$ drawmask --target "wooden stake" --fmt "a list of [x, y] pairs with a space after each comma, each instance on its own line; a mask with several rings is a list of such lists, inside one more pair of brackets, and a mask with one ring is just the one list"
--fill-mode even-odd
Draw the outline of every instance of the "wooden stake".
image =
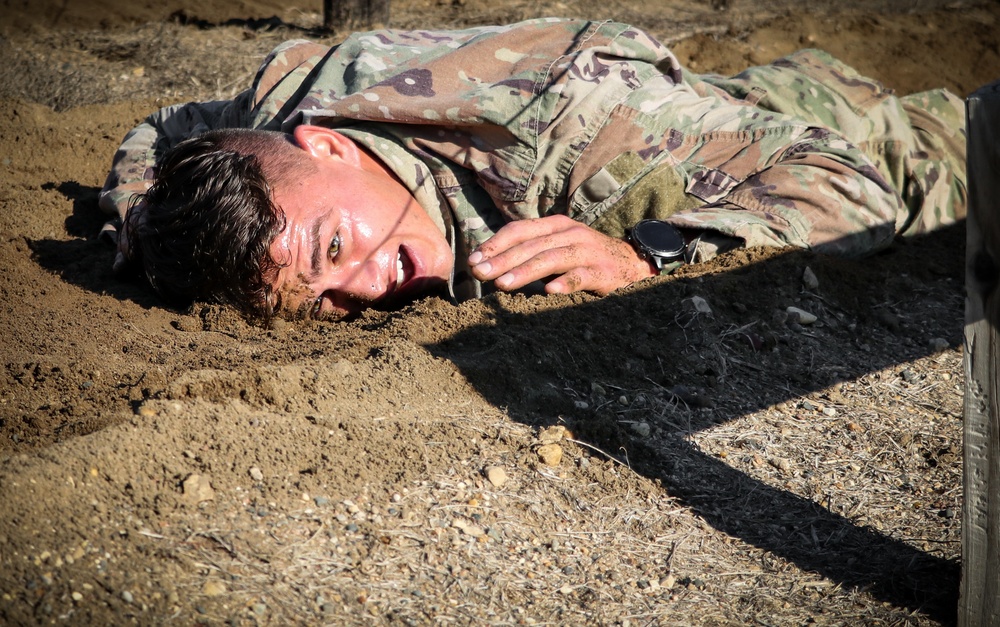
[[390, 0], [323, 0], [323, 29], [331, 33], [335, 28], [358, 29], [364, 29], [388, 25], [389, 17]]
[[1000, 271], [1000, 81], [980, 89], [967, 99], [969, 210], [967, 222], [966, 313], [964, 366], [966, 381], [964, 405], [964, 496], [962, 529], [963, 555], [961, 591], [958, 612], [959, 626], [966, 627], [1000, 625], [1000, 472], [1000, 395], [998, 391], [998, 362], [1000, 358], [1000, 294], [996, 288]]

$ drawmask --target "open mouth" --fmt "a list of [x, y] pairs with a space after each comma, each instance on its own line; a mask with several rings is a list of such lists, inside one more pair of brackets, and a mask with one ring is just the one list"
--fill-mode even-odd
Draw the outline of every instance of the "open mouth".
[[398, 291], [409, 281], [413, 279], [415, 272], [415, 268], [413, 262], [405, 248], [401, 247], [397, 253], [396, 268], [396, 278], [393, 291]]

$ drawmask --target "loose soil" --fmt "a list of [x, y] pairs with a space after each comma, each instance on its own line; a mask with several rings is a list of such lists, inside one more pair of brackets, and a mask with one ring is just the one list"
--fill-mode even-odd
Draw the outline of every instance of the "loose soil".
[[[271, 328], [252, 326], [228, 309], [202, 303], [182, 312], [166, 308], [144, 285], [114, 277], [95, 198], [120, 138], [145, 114], [166, 103], [230, 97], [247, 85], [262, 56], [284, 38], [309, 37], [335, 43], [343, 34], [320, 34], [319, 1], [2, 0], [0, 6], [0, 311], [0, 622], [7, 624], [487, 624], [932, 625], [953, 623], [959, 587], [964, 227], [949, 229], [854, 262], [796, 252], [746, 250], [602, 298], [501, 296], [456, 306], [430, 298], [398, 312], [368, 314], [350, 324], [278, 322]], [[395, 0], [393, 27], [455, 27], [551, 15], [619, 19], [646, 27], [670, 43], [683, 62], [697, 71], [733, 72], [803, 47], [822, 47], [902, 93], [943, 86], [963, 95], [1000, 76], [1000, 3], [889, 0], [870, 2], [627, 0], [614, 6], [592, 0]], [[817, 315], [815, 323], [801, 325], [788, 306]]]

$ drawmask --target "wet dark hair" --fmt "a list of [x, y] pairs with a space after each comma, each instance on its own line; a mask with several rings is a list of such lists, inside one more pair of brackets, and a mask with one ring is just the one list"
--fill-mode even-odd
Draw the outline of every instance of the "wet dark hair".
[[285, 215], [273, 202], [272, 185], [292, 178], [311, 165], [286, 133], [240, 129], [226, 129], [207, 133], [184, 141], [166, 153], [157, 165], [154, 185], [144, 194], [137, 196], [132, 205], [145, 204], [141, 211], [130, 210], [127, 219], [129, 258], [139, 267], [155, 290], [173, 305], [185, 306], [198, 299], [230, 305], [251, 317], [269, 321], [275, 310], [270, 286], [280, 267], [270, 256], [269, 245], [285, 226]]

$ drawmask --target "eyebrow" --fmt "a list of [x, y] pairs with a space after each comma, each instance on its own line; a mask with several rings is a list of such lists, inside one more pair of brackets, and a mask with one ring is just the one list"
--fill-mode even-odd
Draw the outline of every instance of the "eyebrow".
[[309, 279], [312, 280], [318, 278], [321, 273], [320, 264], [322, 252], [321, 249], [320, 232], [325, 218], [321, 216], [313, 223], [310, 232], [312, 246], [310, 274]]

